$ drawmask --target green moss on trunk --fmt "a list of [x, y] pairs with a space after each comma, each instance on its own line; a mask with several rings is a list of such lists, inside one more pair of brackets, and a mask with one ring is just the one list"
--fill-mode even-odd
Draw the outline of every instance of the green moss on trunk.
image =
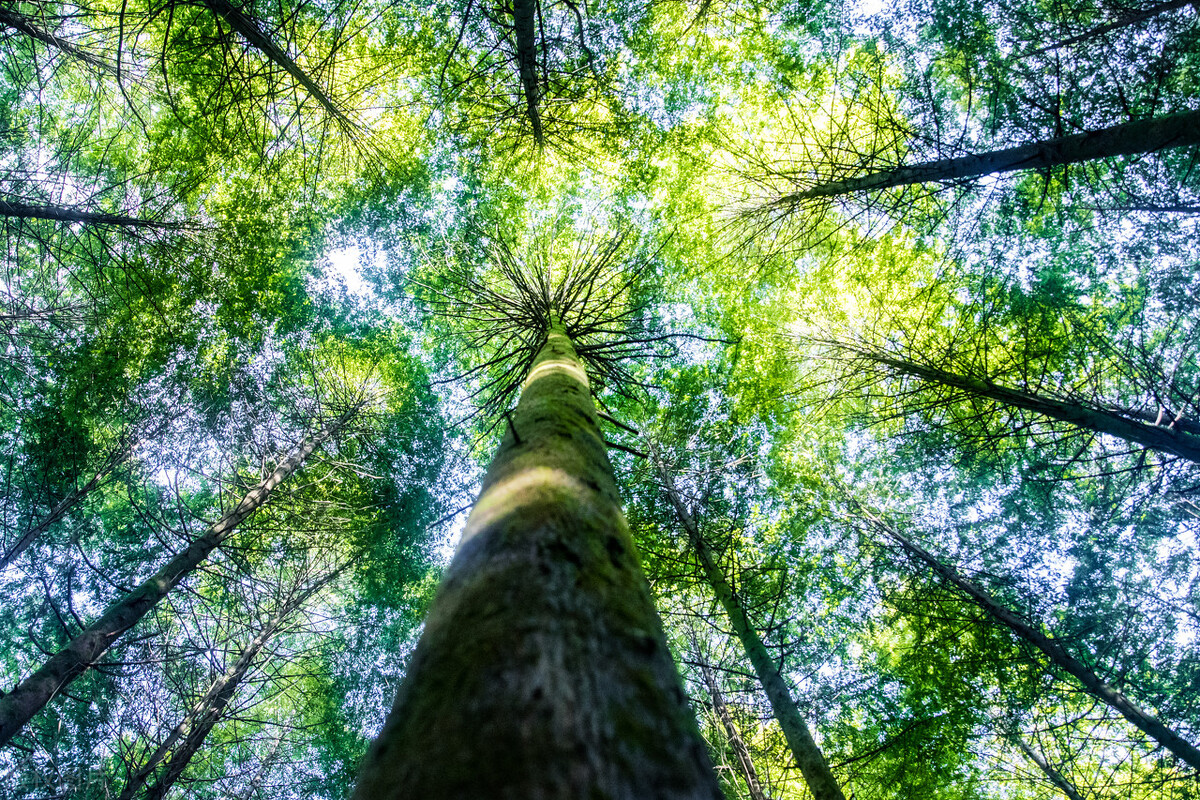
[[567, 336], [554, 330], [535, 362], [431, 613], [388, 721], [367, 758], [356, 795], [360, 800], [386, 798], [720, 798], [720, 792], [685, 698], [627, 528], [583, 369]]

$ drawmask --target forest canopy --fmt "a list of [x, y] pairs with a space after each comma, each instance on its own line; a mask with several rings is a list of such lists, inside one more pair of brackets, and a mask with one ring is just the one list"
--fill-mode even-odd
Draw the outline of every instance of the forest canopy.
[[1200, 11], [1192, 0], [904, 0], [895, 4], [756, 0], [319, 0], [0, 0], [0, 784], [10, 798], [708, 797], [813, 800], [1189, 800], [1200, 797]]

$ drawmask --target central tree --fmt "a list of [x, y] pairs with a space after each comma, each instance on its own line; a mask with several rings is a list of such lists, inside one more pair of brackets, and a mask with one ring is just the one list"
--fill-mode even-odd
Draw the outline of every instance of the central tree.
[[516, 347], [498, 358], [529, 366], [520, 382], [520, 401], [506, 417], [505, 433], [428, 618], [390, 716], [366, 760], [356, 797], [365, 798], [720, 798], [720, 792], [669, 650], [621, 508], [582, 353], [593, 370], [611, 375], [615, 363], [603, 355], [643, 346], [647, 338], [596, 340], [632, 312], [614, 308], [632, 284], [615, 264], [624, 239], [609, 240], [553, 281], [546, 261], [532, 271], [515, 261], [505, 246], [496, 248], [507, 291], [499, 293], [467, 279], [455, 281], [458, 292], [442, 295], [461, 318], [496, 320], [492, 342], [520, 340], [537, 349], [529, 362]]

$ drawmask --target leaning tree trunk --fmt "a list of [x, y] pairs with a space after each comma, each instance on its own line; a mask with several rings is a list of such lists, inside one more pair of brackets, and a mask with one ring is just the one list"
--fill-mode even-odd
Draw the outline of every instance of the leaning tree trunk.
[[1149, 8], [1131, 13], [1111, 22], [1103, 24], [1082, 33], [1053, 43], [1017, 56], [1022, 59], [1054, 50], [1071, 46], [1119, 29], [1139, 23], [1173, 10], [1197, 5], [1197, 0], [1168, 0]]
[[535, 141], [540, 146], [544, 144], [544, 134], [539, 110], [540, 94], [537, 63], [537, 31], [538, 0], [513, 0], [512, 11], [518, 70], [526, 107], [526, 115], [530, 123]]
[[1019, 749], [1027, 758], [1033, 762], [1046, 777], [1048, 781], [1061, 791], [1068, 800], [1085, 800], [1071, 781], [1067, 778], [1046, 759], [1044, 755], [1036, 750], [1015, 730], [1008, 730], [1003, 733], [1007, 739]]
[[556, 326], [534, 361], [454, 557], [435, 599], [390, 716], [367, 756], [355, 796], [359, 800], [391, 798], [530, 800], [590, 798], [679, 800], [722, 797], [708, 755], [689, 708], [624, 518], [585, 372], [569, 338]]
[[57, 503], [45, 517], [33, 524], [14, 542], [0, 554], [0, 570], [5, 569], [48, 529], [62, 518], [98, 487], [109, 474], [128, 458], [131, 452], [131, 445], [127, 440], [111, 451], [105, 462], [87, 483], [77, 488]]
[[762, 788], [750, 753], [725, 702], [722, 693], [711, 668], [702, 658], [697, 645], [696, 650], [700, 671], [714, 708], [736, 757], [751, 800], [770, 800]]
[[835, 345], [852, 351], [869, 361], [887, 368], [891, 371], [952, 388], [973, 396], [1029, 411], [1097, 433], [1109, 435], [1153, 450], [1168, 453], [1200, 464], [1200, 437], [1188, 431], [1196, 430], [1193, 422], [1186, 420], [1171, 420], [1166, 424], [1155, 424], [1145, 412], [1123, 412], [1087, 406], [1002, 385], [986, 379], [976, 378], [860, 348]]
[[685, 529], [708, 582], [727, 615], [737, 637], [742, 644], [768, 699], [775, 719], [779, 722], [795, 761], [815, 800], [845, 800], [845, 796], [801, 714], [781, 673], [781, 668], [772, 657], [748, 617], [737, 594], [729, 583], [707, 543], [701, 535], [695, 519], [684, 503], [669, 472], [657, 461], [655, 465], [677, 516]]
[[804, 201], [866, 191], [872, 191], [919, 183], [952, 182], [980, 176], [1021, 170], [1040, 169], [1117, 156], [1142, 154], [1200, 143], [1200, 111], [1191, 111], [1126, 123], [1095, 131], [1059, 137], [1001, 150], [904, 166], [847, 179], [819, 184], [804, 190], [786, 195], [773, 202], [773, 206], [790, 208]]
[[960, 591], [995, 620], [1008, 628], [1020, 638], [1040, 650], [1053, 665], [1076, 678], [1087, 693], [1119, 713], [1135, 726], [1191, 767], [1200, 769], [1200, 751], [1134, 701], [1104, 681], [1088, 666], [1070, 654], [1059, 641], [1041, 632], [1019, 615], [1002, 604], [979, 586], [963, 577], [953, 567], [946, 565], [902, 534], [892, 524], [868, 515], [870, 521], [911, 555], [929, 566], [937, 575]]
[[184, 227], [181, 223], [167, 222], [133, 217], [117, 214], [87, 211], [66, 207], [38, 204], [31, 204], [15, 198], [7, 199], [0, 197], [0, 217], [7, 217], [17, 219], [36, 219], [92, 225], [171, 230], [175, 230]]
[[10, 546], [0, 556], [0, 570], [5, 569], [48, 529], [62, 518], [98, 486], [105, 475], [105, 470], [96, 473], [89, 482], [74, 490], [53, 507], [49, 513], [39, 521], [33, 524]]
[[269, 36], [264, 32], [255, 19], [244, 12], [241, 7], [227, 0], [204, 0], [205, 5], [228, 24], [248, 43], [292, 77], [312, 97], [324, 108], [327, 113], [345, 129], [353, 128], [354, 124], [312, 77], [306, 72]]
[[[142, 796], [143, 800], [161, 800], [176, 782], [205, 741], [209, 733], [224, 716], [226, 708], [261, 651], [290, 617], [313, 595], [341, 573], [338, 568], [290, 598], [280, 606], [259, 632], [246, 646], [232, 665], [212, 682], [202, 697], [139, 768], [130, 774], [117, 800], [131, 800], [153, 780]], [[159, 764], [166, 764], [157, 776]]]
[[235, 507], [152, 576], [108, 608], [102, 616], [79, 633], [62, 649], [0, 700], [0, 747], [5, 744], [40, 710], [56, 695], [95, 663], [123, 633], [135, 625], [236, 530], [237, 526], [262, 506], [277, 486], [299, 468], [313, 451], [342, 428], [357, 411], [357, 407], [346, 411], [331, 425], [316, 435], [305, 439], [269, 476], [249, 491]]
[[92, 66], [114, 74], [118, 71], [115, 65], [110, 63], [102, 58], [86, 51], [68, 41], [40, 28], [35, 20], [8, 8], [0, 8], [0, 26], [10, 28], [63, 53], [70, 57]]

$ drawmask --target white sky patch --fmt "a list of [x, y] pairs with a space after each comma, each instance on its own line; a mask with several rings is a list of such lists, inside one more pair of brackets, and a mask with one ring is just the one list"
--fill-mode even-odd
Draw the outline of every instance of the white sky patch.
[[335, 276], [342, 281], [351, 295], [364, 296], [370, 292], [364, 281], [360, 271], [361, 251], [358, 246], [351, 246], [330, 251], [325, 255], [329, 265], [327, 271], [331, 277]]

